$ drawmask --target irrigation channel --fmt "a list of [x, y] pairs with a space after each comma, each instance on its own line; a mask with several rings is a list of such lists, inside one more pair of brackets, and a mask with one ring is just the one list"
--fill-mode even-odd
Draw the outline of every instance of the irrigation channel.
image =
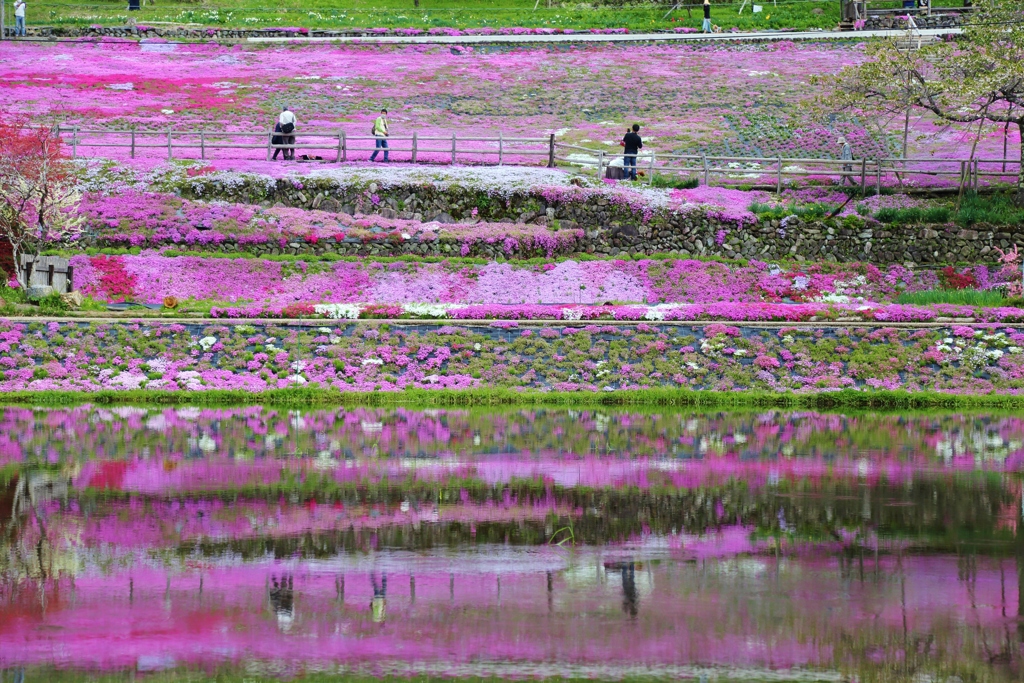
[[384, 676], [810, 680], [1019, 680], [1024, 630], [1024, 545], [1020, 472], [1024, 459], [1024, 418], [998, 413], [860, 413], [612, 409], [489, 409], [202, 407], [80, 404], [44, 408], [0, 407], [0, 668], [5, 680], [136, 680], [199, 680], [216, 670], [220, 680], [340, 680]]

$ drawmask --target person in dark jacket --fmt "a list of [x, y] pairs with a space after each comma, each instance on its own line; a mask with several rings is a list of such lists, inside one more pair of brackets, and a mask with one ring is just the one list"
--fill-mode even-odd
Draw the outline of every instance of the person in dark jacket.
[[[273, 146], [284, 145], [284, 139], [282, 135], [280, 135], [281, 131], [281, 123], [276, 123], [274, 127], [274, 134], [271, 140]], [[287, 160], [287, 151], [277, 147], [275, 147], [272, 159], [276, 161], [280, 152], [285, 151], [285, 157]]]
[[712, 33], [710, 0], [704, 0], [703, 5], [703, 16], [702, 33]]
[[639, 151], [643, 146], [642, 140], [638, 133], [640, 129], [639, 124], [633, 124], [631, 132], [627, 132], [621, 143], [624, 148], [623, 167], [623, 179], [627, 180], [631, 179], [635, 181], [637, 178], [637, 156]]

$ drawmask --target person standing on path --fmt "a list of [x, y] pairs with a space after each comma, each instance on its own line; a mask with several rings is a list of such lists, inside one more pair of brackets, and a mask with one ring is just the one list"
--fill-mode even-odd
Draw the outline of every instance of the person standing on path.
[[[841, 146], [840, 159], [845, 162], [852, 161], [853, 157], [852, 153], [852, 149], [845, 137], [840, 136], [836, 142]], [[844, 174], [842, 178], [843, 185], [848, 182], [852, 184], [856, 184], [851, 176], [846, 174], [853, 172], [853, 167], [852, 163], [844, 163], [842, 167]]]
[[[285, 106], [280, 114], [278, 122], [281, 128], [281, 144], [286, 145], [294, 145], [295, 141], [294, 130], [297, 123], [297, 117]], [[283, 156], [284, 160], [294, 160], [295, 151], [294, 147], [285, 147]]]
[[26, 0], [15, 0], [14, 6], [15, 12], [15, 36], [25, 37], [26, 35], [25, 21], [26, 11]]
[[637, 124], [634, 124], [631, 131], [626, 133], [622, 141], [624, 149], [623, 166], [623, 180], [637, 180], [637, 156], [639, 151], [643, 146], [642, 140], [638, 133], [641, 127]]
[[370, 157], [371, 162], [375, 160], [380, 149], [384, 150], [383, 162], [389, 162], [389, 151], [387, 139], [389, 133], [388, 128], [387, 109], [382, 109], [379, 117], [377, 117], [373, 125], [372, 134], [375, 138], [375, 147], [374, 151]]
[[703, 5], [703, 16], [702, 33], [712, 33], [711, 18], [711, 11], [710, 0], [704, 0]]

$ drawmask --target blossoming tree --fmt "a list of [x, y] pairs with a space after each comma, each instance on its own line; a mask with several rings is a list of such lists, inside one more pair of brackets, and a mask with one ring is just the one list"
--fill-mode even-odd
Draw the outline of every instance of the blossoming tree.
[[[827, 106], [833, 110], [881, 115], [901, 115], [913, 108], [925, 110], [944, 120], [972, 128], [976, 125], [979, 137], [985, 123], [1003, 124], [1007, 132], [1012, 125], [1024, 134], [1024, 17], [1024, 0], [979, 0], [956, 41], [945, 41], [922, 46], [919, 50], [908, 50], [896, 40], [872, 44], [868, 49], [869, 60], [860, 65], [846, 68], [836, 76], [818, 79], [831, 90]], [[1018, 176], [1017, 202], [1024, 206], [1024, 167], [1022, 163]], [[1020, 155], [1024, 161], [1024, 138], [1023, 134]]]
[[85, 219], [76, 211], [81, 197], [73, 169], [62, 152], [60, 139], [52, 129], [44, 127], [32, 127], [26, 120], [0, 114], [0, 238], [10, 242], [19, 283], [26, 285], [19, 265], [21, 254], [37, 252], [46, 245], [51, 246], [73, 240], [80, 235]]

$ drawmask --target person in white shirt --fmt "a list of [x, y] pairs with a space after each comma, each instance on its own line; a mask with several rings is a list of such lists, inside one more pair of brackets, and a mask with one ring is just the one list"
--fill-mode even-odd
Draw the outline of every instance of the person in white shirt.
[[15, 36], [26, 37], [25, 20], [26, 0], [15, 0], [14, 6], [15, 12], [15, 19], [16, 23], [15, 30]]
[[[295, 141], [295, 137], [293, 133], [297, 122], [295, 115], [287, 107], [283, 107], [282, 111], [279, 117], [278, 122], [281, 128], [281, 143], [285, 145], [294, 145]], [[283, 149], [285, 160], [294, 160], [295, 150], [293, 147]]]

